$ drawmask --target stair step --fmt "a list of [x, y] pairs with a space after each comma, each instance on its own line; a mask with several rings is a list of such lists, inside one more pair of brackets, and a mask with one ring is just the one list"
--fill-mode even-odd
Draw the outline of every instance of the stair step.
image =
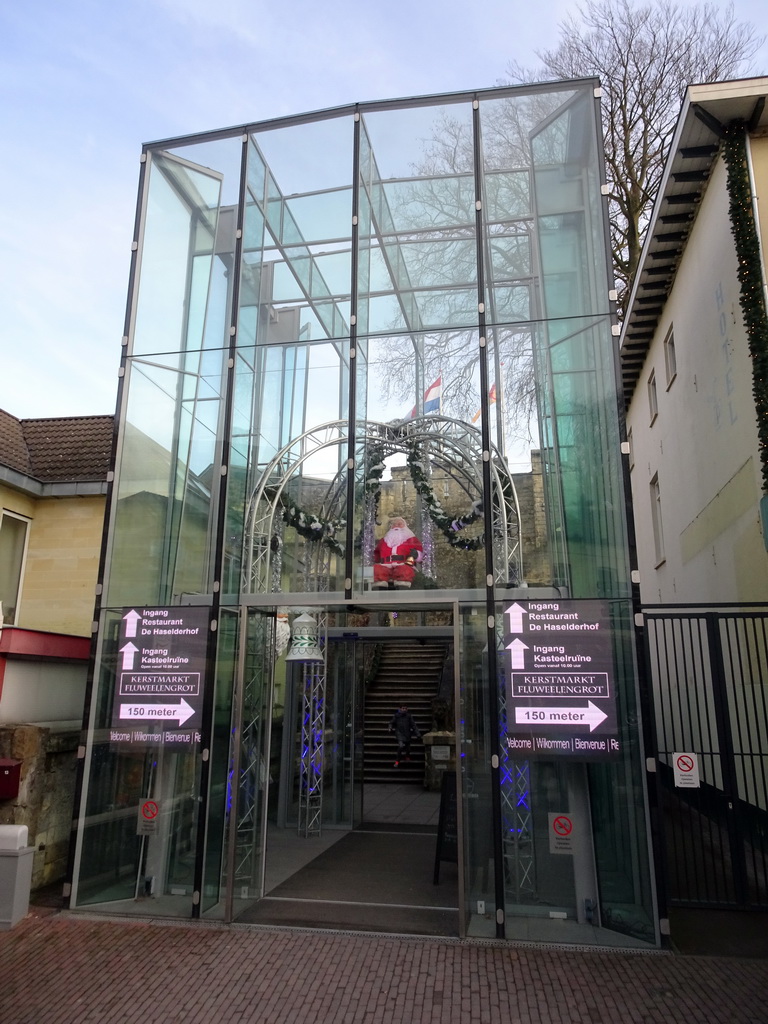
[[432, 702], [438, 694], [446, 653], [446, 645], [423, 646], [410, 644], [393, 644], [387, 640], [374, 676], [365, 697], [364, 732], [364, 780], [370, 782], [404, 782], [423, 786], [425, 769], [425, 751], [422, 744], [415, 740], [410, 762], [402, 762], [396, 767], [397, 752], [396, 739], [389, 729], [389, 724], [396, 709], [404, 704], [408, 707], [419, 729], [425, 731], [430, 728], [432, 716]]

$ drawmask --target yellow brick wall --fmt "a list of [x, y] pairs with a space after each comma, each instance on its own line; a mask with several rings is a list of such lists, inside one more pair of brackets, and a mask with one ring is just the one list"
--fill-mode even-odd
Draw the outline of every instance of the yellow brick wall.
[[29, 518], [33, 517], [37, 503], [35, 499], [27, 496], [0, 483], [0, 507], [7, 510]]
[[0, 501], [3, 507], [31, 519], [17, 625], [25, 628], [90, 637], [105, 505], [103, 496], [33, 499], [7, 488], [0, 488]]

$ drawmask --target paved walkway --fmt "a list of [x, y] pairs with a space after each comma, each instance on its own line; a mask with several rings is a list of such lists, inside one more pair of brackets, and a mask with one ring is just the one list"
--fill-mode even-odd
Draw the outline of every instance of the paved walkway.
[[272, 930], [202, 924], [118, 921], [57, 914], [27, 917], [8, 932], [0, 932], [0, 1021], [4, 1024], [243, 1024], [538, 1024], [766, 1024], [768, 1020], [768, 960], [588, 951], [348, 934]]

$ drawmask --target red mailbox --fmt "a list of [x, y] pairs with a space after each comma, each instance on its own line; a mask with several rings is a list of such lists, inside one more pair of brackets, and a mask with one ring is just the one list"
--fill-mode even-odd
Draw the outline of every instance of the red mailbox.
[[7, 758], [0, 758], [0, 800], [14, 799], [18, 796], [20, 784], [21, 761]]

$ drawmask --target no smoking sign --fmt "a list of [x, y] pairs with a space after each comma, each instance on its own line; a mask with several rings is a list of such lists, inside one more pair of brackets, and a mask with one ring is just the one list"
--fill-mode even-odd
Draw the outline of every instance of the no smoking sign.
[[687, 752], [676, 752], [672, 754], [673, 762], [674, 785], [678, 788], [700, 788], [700, 783], [698, 759], [698, 754]]
[[574, 816], [570, 813], [549, 813], [549, 850], [551, 854], [558, 854], [573, 855], [574, 824]]
[[157, 831], [159, 814], [160, 810], [159, 805], [155, 800], [147, 799], [140, 802], [138, 810], [137, 835], [154, 835]]
[[564, 837], [570, 835], [573, 827], [571, 819], [564, 815], [560, 815], [553, 820], [553, 829], [558, 836]]

